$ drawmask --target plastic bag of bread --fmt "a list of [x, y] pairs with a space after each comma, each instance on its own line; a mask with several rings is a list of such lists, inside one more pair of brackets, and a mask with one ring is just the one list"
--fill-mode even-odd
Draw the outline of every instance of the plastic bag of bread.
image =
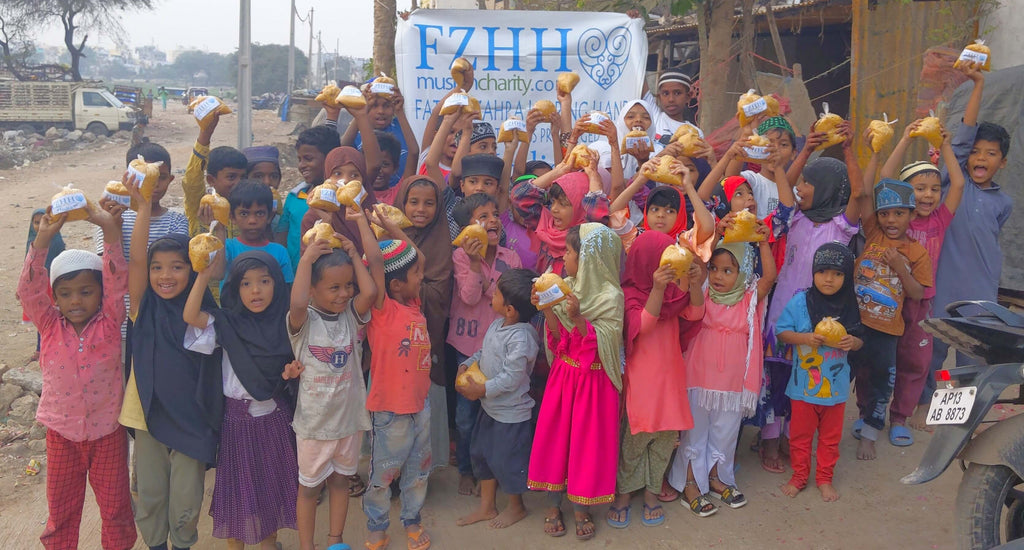
[[468, 105], [463, 107], [463, 112], [473, 114], [481, 114], [481, 106], [478, 100], [471, 96], [469, 96], [469, 100]]
[[112, 180], [106, 184], [101, 198], [111, 200], [129, 208], [129, 209], [137, 211], [138, 207], [137, 202], [131, 198], [130, 192], [126, 186], [120, 181]]
[[439, 115], [444, 116], [455, 113], [469, 105], [469, 95], [461, 91], [459, 91], [449, 96], [444, 102], [439, 112]]
[[360, 90], [354, 86], [349, 85], [340, 90], [336, 97], [336, 105], [350, 109], [358, 110], [366, 107], [366, 98]]
[[363, 199], [366, 197], [367, 194], [360, 180], [351, 180], [347, 182], [336, 186], [336, 198], [339, 204], [354, 208], [359, 208]]
[[829, 111], [829, 105], [827, 102], [823, 104], [823, 112], [815, 123], [813, 129], [816, 132], [823, 132], [827, 134], [827, 141], [817, 146], [815, 150], [822, 150], [845, 141], [845, 136], [839, 132], [838, 128], [844, 121], [841, 117]]
[[189, 104], [189, 108], [197, 121], [201, 129], [206, 129], [212, 120], [213, 113], [224, 115], [232, 113], [231, 109], [218, 98], [214, 96], [199, 96]]
[[933, 147], [937, 149], [941, 148], [943, 142], [942, 133], [942, 126], [940, 120], [934, 116], [934, 112], [930, 112], [930, 116], [922, 119], [916, 130], [910, 132], [909, 137], [924, 137], [929, 143]]
[[967, 45], [954, 63], [954, 68], [960, 68], [961, 65], [968, 62], [980, 65], [980, 71], [991, 71], [991, 52], [989, 48], [982, 39], [977, 39], [972, 43]]
[[558, 73], [556, 84], [558, 91], [566, 94], [571, 93], [578, 84], [580, 80], [580, 77], [576, 72]]
[[764, 240], [765, 236], [757, 232], [757, 220], [756, 215], [747, 210], [742, 210], [734, 216], [732, 225], [725, 231], [722, 239], [722, 243], [748, 242], [760, 242]]
[[765, 136], [758, 135], [756, 132], [747, 138], [747, 142], [742, 148], [744, 155], [744, 159], [749, 162], [758, 162], [763, 161], [770, 156], [768, 149], [770, 145], [770, 140]]
[[765, 100], [767, 107], [765, 114], [768, 117], [772, 117], [779, 116], [781, 112], [781, 108], [779, 102], [771, 95], [766, 95], [762, 97]]
[[526, 123], [518, 117], [514, 116], [503, 122], [499, 130], [497, 141], [499, 143], [509, 143], [516, 140], [523, 141], [527, 140], [525, 136], [526, 132]]
[[658, 168], [652, 172], [646, 169], [642, 170], [642, 174], [650, 180], [661, 183], [679, 186], [683, 185], [683, 179], [682, 175], [671, 171], [671, 166], [676, 159], [668, 155], [664, 155], [659, 158]]
[[471, 63], [463, 57], [459, 57], [454, 60], [450, 68], [451, 75], [458, 89], [468, 91], [472, 89], [474, 82], [474, 71]]
[[[411, 227], [412, 223], [401, 209], [385, 203], [379, 203], [373, 207], [401, 229], [405, 229]], [[371, 227], [378, 239], [387, 233], [386, 229], [376, 224], [371, 223]]]
[[676, 130], [673, 134], [671, 140], [673, 142], [680, 140], [684, 136], [690, 134], [695, 135], [703, 140], [704, 134], [700, 128], [688, 122], [683, 122]]
[[85, 220], [89, 217], [89, 205], [94, 203], [91, 200], [87, 199], [82, 191], [73, 187], [73, 185], [69, 183], [51, 198], [50, 206], [47, 209], [47, 213], [51, 215], [67, 214], [66, 222]]
[[342, 242], [335, 236], [335, 232], [332, 225], [321, 220], [317, 220], [311, 228], [305, 232], [302, 238], [303, 245], [308, 246], [318, 240], [327, 240], [330, 244], [331, 248], [342, 248]]
[[845, 327], [836, 319], [832, 317], [825, 317], [814, 327], [814, 333], [823, 336], [825, 340], [825, 344], [831, 347], [837, 347], [839, 343], [847, 334]]
[[475, 221], [466, 225], [452, 242], [453, 246], [460, 247], [469, 239], [475, 239], [481, 242], [482, 246], [479, 253], [481, 258], [485, 258], [488, 241], [487, 230], [481, 223]]
[[894, 138], [894, 132], [892, 126], [898, 119], [888, 121], [887, 113], [883, 113], [883, 120], [871, 120], [869, 124], [870, 147], [873, 152], [878, 153]]
[[324, 87], [319, 94], [315, 97], [315, 101], [322, 103], [329, 107], [336, 108], [340, 105], [338, 101], [341, 89], [337, 85], [336, 80], [330, 80]]
[[679, 138], [678, 142], [682, 147], [682, 152], [683, 156], [693, 158], [702, 153], [709, 145], [695, 133], [685, 133]]
[[597, 157], [598, 154], [584, 144], [577, 144], [570, 153], [567, 164], [574, 169], [582, 169], [590, 165], [591, 160]]
[[310, 208], [314, 208], [330, 212], [336, 212], [341, 209], [337, 196], [337, 187], [333, 180], [328, 179], [322, 184], [313, 188], [307, 195], [307, 203]]
[[756, 115], [764, 113], [768, 110], [768, 104], [766, 99], [756, 93], [755, 89], [749, 89], [747, 92], [741, 95], [737, 103], [737, 115], [740, 126], [747, 126]]
[[536, 292], [539, 298], [538, 309], [546, 309], [565, 300], [572, 294], [572, 290], [566, 282], [558, 275], [549, 270], [534, 280], [533, 288]]
[[533, 104], [532, 108], [537, 110], [546, 117], [550, 117], [556, 114], [557, 110], [555, 105], [551, 100], [542, 99], [544, 100], [539, 100]]
[[594, 110], [589, 113], [589, 118], [588, 122], [584, 127], [584, 131], [589, 133], [603, 135], [604, 131], [600, 125], [603, 121], [609, 121], [610, 117], [602, 111]]
[[636, 126], [623, 137], [622, 147], [624, 154], [640, 154], [653, 152], [653, 143], [646, 130]]
[[151, 200], [156, 185], [160, 177], [160, 168], [164, 162], [160, 161], [152, 163], [148, 163], [140, 154], [136, 159], [131, 161], [127, 169], [128, 174], [135, 177], [142, 197], [147, 201]]
[[285, 200], [278, 189], [272, 187], [271, 191], [273, 199], [273, 209], [275, 214], [279, 216], [283, 214], [283, 208]]
[[214, 260], [218, 251], [222, 250], [224, 246], [223, 242], [216, 236], [212, 233], [215, 222], [211, 224], [210, 232], [196, 234], [189, 242], [189, 258], [194, 271], [200, 272], [206, 269]]
[[457, 387], [466, 387], [470, 381], [483, 385], [487, 382], [487, 379], [480, 369], [478, 362], [474, 361], [465, 371], [457, 376], [455, 383]]
[[686, 278], [696, 256], [690, 249], [677, 243], [667, 246], [660, 257], [659, 266], [671, 265], [675, 273], [677, 282], [681, 282]]
[[395, 80], [382, 73], [370, 83], [370, 93], [386, 99], [391, 99], [394, 95], [394, 89], [396, 84]]
[[216, 190], [211, 189], [210, 192], [202, 197], [200, 203], [200, 207], [209, 206], [211, 209], [215, 220], [222, 224], [223, 226], [228, 227], [230, 218], [230, 204], [228, 200], [217, 193]]

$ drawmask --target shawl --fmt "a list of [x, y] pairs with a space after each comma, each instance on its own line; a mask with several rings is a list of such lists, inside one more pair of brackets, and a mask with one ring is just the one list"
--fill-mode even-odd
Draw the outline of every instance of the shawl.
[[583, 199], [589, 190], [589, 177], [582, 171], [568, 173], [555, 182], [562, 189], [573, 208], [573, 217], [568, 227], [561, 229], [555, 228], [555, 221], [548, 208], [543, 208], [534, 233], [539, 240], [547, 245], [548, 254], [554, 258], [560, 258], [564, 256], [565, 250], [565, 238], [568, 231], [571, 227], [582, 224], [585, 219], [585, 215], [582, 203]]
[[819, 157], [805, 166], [802, 173], [803, 179], [810, 185], [814, 187], [814, 192], [811, 207], [803, 211], [804, 215], [815, 223], [824, 223], [831, 220], [844, 211], [850, 196], [850, 185], [847, 167], [844, 163], [836, 159], [828, 157]]
[[674, 238], [687, 229], [688, 225], [688, 218], [692, 216], [692, 208], [686, 197], [677, 188], [670, 186], [662, 185], [655, 188], [648, 196], [645, 203], [644, 214], [643, 227], [646, 232], [651, 230], [647, 220], [647, 212], [655, 195], [665, 193], [675, 193], [679, 198], [679, 202], [680, 206], [675, 223], [670, 230], [669, 235]]
[[[624, 297], [625, 317], [624, 321], [626, 350], [628, 354], [640, 332], [641, 316], [653, 286], [653, 273], [658, 269], [662, 252], [675, 241], [674, 237], [655, 231], [647, 231], [638, 236], [634, 241], [627, 255], [621, 287]], [[679, 317], [690, 301], [688, 292], [671, 283], [666, 288], [658, 320], [667, 320]]]
[[[580, 313], [594, 328], [598, 342], [599, 355], [603, 369], [616, 389], [621, 391], [622, 385], [624, 297], [619, 281], [622, 250], [621, 239], [609, 228], [599, 223], [587, 223], [580, 226], [581, 246], [577, 276], [564, 279], [580, 302]], [[566, 329], [571, 330], [573, 325], [567, 314], [565, 302], [553, 306], [553, 311]], [[549, 348], [549, 360], [553, 359]]]
[[739, 242], [725, 244], [719, 243], [715, 249], [724, 249], [732, 254], [739, 266], [739, 274], [732, 289], [725, 292], [718, 291], [709, 285], [709, 293], [711, 300], [718, 304], [729, 306], [735, 305], [742, 299], [746, 288], [754, 275], [754, 261], [753, 247], [745, 242]]
[[453, 275], [452, 248], [447, 220], [444, 209], [444, 201], [438, 184], [431, 178], [424, 175], [415, 175], [403, 179], [400, 183], [395, 205], [404, 212], [410, 188], [413, 183], [425, 181], [433, 188], [436, 198], [436, 209], [434, 217], [424, 228], [410, 227], [403, 230], [425, 257], [424, 272], [420, 295], [423, 312], [426, 318], [428, 334], [431, 342], [432, 357], [431, 378], [432, 382], [439, 385], [445, 385], [445, 344], [447, 333], [445, 325], [448, 318], [452, 294]]

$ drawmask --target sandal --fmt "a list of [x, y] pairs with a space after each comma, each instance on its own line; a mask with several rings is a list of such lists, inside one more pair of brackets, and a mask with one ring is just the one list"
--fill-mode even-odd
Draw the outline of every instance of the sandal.
[[770, 465], [767, 461], [768, 459], [766, 455], [767, 451], [765, 447], [762, 444], [759, 448], [759, 454], [761, 467], [766, 471], [772, 473], [785, 473], [785, 468], [780, 464], [781, 460], [781, 456], [776, 458], [776, 465]]
[[[719, 509], [704, 494], [700, 494], [688, 503], [690, 510], [699, 517], [707, 517], [716, 513]], [[686, 481], [687, 486], [697, 487], [696, 481]], [[682, 500], [680, 500], [681, 505], [686, 506], [685, 495]]]
[[891, 444], [898, 447], [904, 447], [912, 445], [914, 442], [913, 436], [909, 429], [904, 425], [898, 424], [890, 425], [889, 438]]
[[368, 541], [365, 542], [364, 545], [367, 550], [383, 550], [387, 548], [390, 543], [390, 537], [385, 534], [385, 537], [379, 541], [372, 543]]
[[[348, 544], [342, 543], [338, 543], [327, 546], [327, 550], [351, 550], [351, 548]], [[279, 542], [277, 547], [279, 550], [282, 548]]]
[[349, 498], [356, 498], [361, 496], [367, 491], [367, 485], [357, 473], [347, 477], [349, 481]]
[[[627, 505], [621, 508], [617, 508], [614, 506], [610, 506], [606, 518], [608, 525], [617, 529], [623, 529], [629, 526], [631, 519], [631, 505]], [[625, 518], [622, 520], [612, 519], [612, 513], [617, 517], [621, 515]]]
[[662, 502], [671, 502], [679, 498], [679, 492], [672, 487], [667, 481], [668, 480], [663, 480], [661, 491], [657, 498]]
[[737, 487], [730, 485], [726, 485], [726, 487], [721, 493], [717, 492], [712, 488], [710, 490], [710, 494], [714, 495], [727, 506], [734, 509], [740, 508], [746, 505], [748, 501], [745, 496]]
[[408, 550], [428, 550], [431, 546], [431, 542], [428, 538], [424, 544], [420, 542], [421, 537], [425, 534], [425, 531], [421, 525], [418, 530], [414, 532], [406, 531], [407, 539], [407, 546]]
[[[551, 517], [545, 516], [544, 520], [545, 528], [544, 533], [552, 537], [561, 537], [565, 535], [566, 531], [563, 519], [563, 515], [560, 510], [555, 517]], [[547, 526], [553, 526], [556, 528], [552, 531], [548, 531]]]
[[[582, 541], [593, 539], [596, 534], [596, 528], [589, 513], [587, 513], [582, 520], [576, 520], [575, 533], [577, 540]], [[588, 533], [585, 531], [588, 525], [593, 529]]]
[[[643, 506], [642, 522], [644, 526], [653, 527], [658, 526], [664, 523], [665, 517], [663, 509], [661, 505], [655, 505], [654, 507], [650, 507], [645, 503]], [[654, 513], [654, 512], [662, 509], [662, 515], [658, 517], [651, 517]]]

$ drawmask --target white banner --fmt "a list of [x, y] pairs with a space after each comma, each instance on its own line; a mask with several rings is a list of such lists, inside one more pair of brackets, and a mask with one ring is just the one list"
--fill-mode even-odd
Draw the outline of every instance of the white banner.
[[[546, 99], [556, 102], [556, 80], [558, 73], [572, 71], [580, 75], [580, 82], [573, 92], [573, 120], [593, 110], [604, 111], [616, 120], [623, 102], [640, 97], [647, 59], [647, 38], [641, 20], [615, 13], [495, 10], [420, 10], [398, 21], [396, 40], [397, 80], [404, 96], [406, 113], [416, 135], [421, 137], [432, 108], [455, 84], [449, 69], [454, 59], [464, 56], [474, 67], [475, 84], [469, 93], [481, 103], [482, 118], [498, 129], [503, 121], [513, 115], [525, 120], [527, 112], [536, 101]], [[551, 132], [548, 123], [539, 126], [534, 134], [530, 158], [551, 161]]]

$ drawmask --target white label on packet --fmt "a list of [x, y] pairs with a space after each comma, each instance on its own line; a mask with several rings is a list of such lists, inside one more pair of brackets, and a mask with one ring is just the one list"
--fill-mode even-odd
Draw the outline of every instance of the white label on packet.
[[453, 95], [446, 99], [443, 105], [443, 108], [454, 106], [465, 106], [469, 104], [469, 99], [468, 95], [464, 94], [458, 94], [453, 94]]
[[561, 289], [558, 285], [553, 285], [552, 287], [544, 291], [538, 293], [538, 297], [539, 305], [546, 305], [560, 299], [565, 296]]
[[984, 53], [978, 52], [966, 48], [960, 53], [959, 60], [961, 61], [978, 63], [979, 64], [983, 64], [988, 60], [988, 55]]
[[361, 187], [360, 192], [354, 197], [353, 201], [355, 205], [359, 206], [367, 195], [367, 191], [366, 191], [365, 187]]
[[197, 120], [202, 120], [212, 111], [220, 105], [220, 101], [218, 98], [210, 96], [205, 99], [196, 106], [193, 111], [194, 115]]
[[767, 103], [763, 97], [757, 100], [742, 107], [743, 112], [747, 117], [751, 117], [767, 110]]
[[761, 146], [745, 146], [743, 148], [748, 158], [758, 160], [767, 159], [769, 155], [767, 147]]
[[652, 143], [649, 136], [639, 136], [635, 137], [625, 137], [625, 149], [630, 150], [652, 149]]
[[320, 191], [320, 199], [340, 206], [335, 191], [331, 189], [325, 189], [321, 188]]
[[215, 257], [216, 257], [218, 250], [213, 250], [215, 251], [210, 252], [208, 256], [208, 265], [213, 263]]
[[77, 192], [72, 194], [64, 195], [53, 200], [51, 204], [51, 213], [55, 215], [86, 207], [87, 203], [86, 199], [83, 193]]
[[525, 121], [517, 119], [509, 119], [504, 122], [502, 129], [505, 131], [515, 130], [524, 131], [526, 130], [526, 126]]
[[394, 91], [394, 85], [389, 83], [373, 82], [370, 88], [371, 93], [380, 94], [384, 94], [393, 95]]
[[590, 114], [589, 123], [591, 124], [598, 125], [603, 122], [610, 119], [602, 113], [593, 110]]
[[362, 93], [359, 89], [352, 86], [347, 86], [342, 88], [337, 97], [339, 98], [344, 97], [362, 97]]
[[114, 194], [106, 191], [103, 191], [102, 198], [108, 199], [127, 207], [131, 205], [131, 198], [130, 196]]
[[139, 170], [133, 167], [129, 166], [127, 169], [128, 175], [130, 180], [133, 175], [136, 178], [138, 186], [142, 186], [146, 178], [146, 174]]

